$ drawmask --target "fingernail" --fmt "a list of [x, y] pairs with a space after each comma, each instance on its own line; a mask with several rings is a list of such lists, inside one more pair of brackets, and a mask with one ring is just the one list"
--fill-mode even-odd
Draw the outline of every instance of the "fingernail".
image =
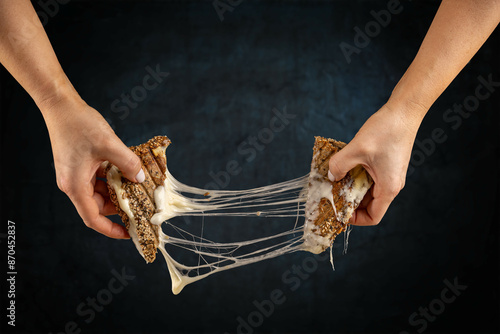
[[335, 178], [331, 172], [329, 170], [328, 173], [328, 177], [331, 182], [335, 182]]
[[142, 183], [145, 179], [145, 175], [143, 170], [141, 169], [138, 173], [135, 178], [138, 181], [136, 182]]

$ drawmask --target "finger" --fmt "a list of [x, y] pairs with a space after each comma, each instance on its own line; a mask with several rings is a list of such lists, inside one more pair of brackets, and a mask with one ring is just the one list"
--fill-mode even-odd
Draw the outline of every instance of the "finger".
[[143, 182], [145, 179], [145, 175], [141, 167], [141, 163], [140, 158], [121, 142], [118, 141], [118, 143], [114, 144], [110, 147], [108, 147], [105, 153], [105, 158], [118, 167], [126, 178], [134, 182]]
[[[88, 187], [87, 191], [75, 192], [76, 195], [70, 198], [75, 206], [79, 214], [87, 226], [108, 237], [118, 239], [128, 239], [129, 237], [128, 233], [124, 227], [114, 223], [102, 215], [100, 214], [98, 205], [94, 197], [89, 194]], [[79, 189], [83, 189], [83, 187]]]
[[366, 209], [369, 204], [373, 199], [373, 197], [372, 188], [370, 188], [365, 195], [363, 199], [353, 213], [349, 221], [350, 224], [355, 225], [356, 225], [357, 213], [362, 211], [362, 210], [366, 211]]
[[370, 201], [366, 207], [356, 210], [355, 218], [352, 224], [360, 226], [369, 226], [376, 225], [379, 223], [386, 212], [392, 200], [390, 197], [382, 197], [378, 198], [374, 198]]
[[97, 193], [94, 193], [93, 197], [96, 202], [99, 209], [99, 213], [104, 216], [112, 215], [117, 214], [117, 212], [116, 208], [113, 203], [109, 200], [109, 198], [104, 197], [100, 194], [96, 192]]
[[373, 187], [371, 187], [366, 193], [363, 199], [359, 205], [358, 208], [362, 208], [362, 209], [367, 207], [369, 203], [373, 200]]
[[91, 225], [87, 226], [108, 237], [116, 239], [131, 239], [125, 227], [121, 225], [114, 223], [111, 220], [101, 215], [97, 217], [97, 219], [93, 221]]
[[109, 191], [107, 185], [107, 183], [101, 180], [97, 180], [94, 186], [94, 192], [101, 194], [104, 198], [109, 198]]
[[94, 196], [93, 196], [97, 203], [99, 208], [100, 213], [105, 216], [109, 215], [118, 214], [115, 206], [110, 200], [108, 188], [106, 182], [101, 180], [97, 180], [94, 189]]
[[346, 174], [353, 168], [360, 164], [360, 161], [356, 153], [356, 149], [349, 144], [342, 149], [331, 157], [329, 163], [329, 171], [328, 176], [331, 181], [338, 181], [345, 177]]

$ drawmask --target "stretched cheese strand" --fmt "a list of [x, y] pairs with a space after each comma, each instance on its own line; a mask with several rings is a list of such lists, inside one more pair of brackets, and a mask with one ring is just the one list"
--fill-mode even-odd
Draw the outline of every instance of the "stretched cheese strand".
[[[177, 216], [207, 216], [211, 215], [224, 216], [266, 216], [285, 217], [296, 216], [295, 211], [303, 212], [307, 198], [307, 175], [293, 180], [253, 189], [236, 191], [215, 190], [211, 191], [185, 185], [175, 179], [170, 173], [167, 166], [165, 173], [166, 177], [164, 184], [155, 189], [154, 196], [157, 212], [150, 221], [154, 224], [159, 225], [163, 222]], [[204, 197], [196, 199], [196, 195]], [[296, 203], [300, 203], [297, 210]]]
[[[313, 158], [313, 165], [309, 174], [295, 179], [267, 186], [245, 190], [207, 190], [185, 185], [174, 178], [169, 171], [165, 161], [164, 181], [155, 188], [153, 195], [156, 212], [150, 219], [150, 223], [159, 227], [157, 234], [158, 246], [165, 259], [171, 277], [173, 294], [177, 294], [187, 285], [215, 273], [297, 251], [307, 251], [318, 254], [330, 247], [335, 236], [345, 229], [348, 220], [371, 184], [367, 173], [359, 166], [350, 172], [350, 176], [336, 190], [344, 202], [341, 212], [337, 212], [333, 192], [333, 185], [325, 176], [320, 174], [319, 169], [314, 163], [319, 156], [319, 151]], [[294, 227], [273, 235], [245, 241], [225, 243], [213, 241], [203, 237], [203, 224], [200, 237], [180, 228], [171, 222], [172, 218], [182, 216], [223, 216], [283, 218], [295, 217]], [[143, 257], [136, 227], [137, 223], [122, 185], [121, 172], [113, 165], [108, 174], [108, 182], [116, 194], [120, 207], [129, 219], [129, 234]], [[198, 263], [188, 265], [178, 262], [171, 256], [172, 248], [197, 256]], [[325, 215], [325, 206], [328, 201], [331, 207], [326, 209], [332, 212]], [[169, 228], [167, 234], [160, 226]], [[323, 211], [319, 210], [320, 202]]]
[[[310, 245], [315, 245], [315, 240], [319, 237], [310, 231], [305, 235], [303, 222], [297, 225], [299, 217], [307, 216], [305, 203], [317, 203], [323, 198], [329, 199], [333, 206], [332, 185], [328, 182], [321, 182], [317, 174], [308, 175], [288, 181], [267, 186], [246, 190], [233, 191], [221, 190], [209, 191], [185, 185], [174, 178], [166, 167], [164, 185], [156, 188], [154, 195], [157, 212], [151, 219], [152, 223], [158, 225], [165, 223], [175, 230], [182, 238], [160, 232], [158, 247], [163, 255], [170, 273], [173, 293], [178, 294], [186, 285], [204, 278], [214, 273], [272, 258], [281, 255], [301, 250], [312, 251], [316, 249], [309, 249]], [[290, 230], [266, 237], [247, 241], [228, 243], [217, 243], [194, 235], [177, 227], [168, 221], [177, 216], [211, 216], [209, 215], [226, 216], [292, 217], [296, 217], [295, 226]], [[190, 266], [177, 262], [165, 248], [170, 245], [188, 250], [198, 255], [205, 262]], [[314, 240], [305, 243], [311, 236]], [[330, 240], [321, 240], [322, 245]], [[241, 255], [235, 255], [237, 249]]]

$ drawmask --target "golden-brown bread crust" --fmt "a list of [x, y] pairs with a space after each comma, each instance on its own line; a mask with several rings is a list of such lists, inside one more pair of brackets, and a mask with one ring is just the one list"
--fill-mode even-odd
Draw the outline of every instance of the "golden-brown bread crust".
[[[146, 261], [149, 263], [155, 261], [158, 244], [158, 238], [159, 226], [153, 225], [150, 221], [156, 210], [154, 198], [154, 191], [158, 185], [162, 185], [165, 179], [166, 161], [166, 157], [165, 150], [171, 142], [166, 136], [156, 136], [147, 142], [137, 146], [129, 147], [133, 152], [141, 158], [142, 168], [145, 174], [145, 181], [139, 184], [132, 182], [121, 175], [122, 188], [127, 199], [128, 199], [129, 207], [134, 216], [139, 245]], [[128, 216], [120, 207], [117, 195], [111, 184], [109, 171], [114, 166], [109, 162], [105, 170], [105, 174], [108, 179], [108, 188], [111, 200], [115, 206], [119, 215], [124, 223], [126, 228], [130, 231], [130, 222]]]
[[134, 152], [142, 159], [142, 163], [145, 168], [153, 181], [158, 186], [162, 185], [165, 178], [165, 176], [155, 159], [155, 158], [146, 143], [135, 148]]

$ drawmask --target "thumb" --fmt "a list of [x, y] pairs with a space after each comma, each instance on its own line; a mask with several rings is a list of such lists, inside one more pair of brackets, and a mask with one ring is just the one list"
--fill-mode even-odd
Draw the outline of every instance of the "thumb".
[[346, 146], [331, 157], [329, 163], [329, 168], [328, 177], [332, 182], [341, 180], [350, 170], [359, 165], [360, 162], [352, 147], [348, 144]]
[[113, 164], [117, 166], [124, 176], [131, 181], [142, 183], [145, 179], [145, 175], [142, 169], [141, 161], [139, 157], [129, 149], [126, 145], [119, 141], [120, 142], [109, 148], [106, 154], [105, 158]]

